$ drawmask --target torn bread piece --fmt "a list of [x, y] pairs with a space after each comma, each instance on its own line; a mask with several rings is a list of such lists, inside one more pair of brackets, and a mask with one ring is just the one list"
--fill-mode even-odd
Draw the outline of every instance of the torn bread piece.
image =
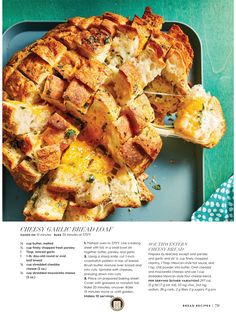
[[61, 153], [60, 145], [56, 144], [53, 145], [45, 146], [37, 150], [35, 154], [35, 161], [37, 165], [37, 168], [40, 173], [44, 173], [57, 168], [60, 165]]
[[131, 138], [121, 146], [120, 151], [121, 160], [134, 172], [137, 177], [145, 171], [145, 170], [158, 155], [160, 151], [162, 146], [162, 142], [158, 132], [151, 124], [145, 127], [139, 134], [132, 138]]
[[149, 176], [145, 173], [142, 173], [137, 179], [138, 186], [140, 195], [140, 198], [141, 202], [145, 202], [145, 203], [153, 200], [154, 199], [154, 195], [153, 194], [147, 187], [144, 182], [148, 177]]
[[147, 8], [146, 8], [142, 18], [141, 18], [136, 15], [134, 17], [132, 21], [131, 26], [134, 27], [137, 31], [139, 35], [139, 50], [138, 54], [142, 51], [150, 36], [154, 34], [156, 35], [160, 33], [160, 30], [164, 21], [162, 17], [152, 13], [151, 8], [149, 7]]
[[208, 92], [207, 94], [201, 85], [197, 85], [192, 88], [191, 92], [183, 101], [181, 105], [181, 109], [177, 111], [177, 117], [174, 123], [174, 130], [176, 134], [186, 140], [194, 143], [198, 143], [205, 147], [210, 148], [215, 146], [220, 140], [224, 134], [226, 130], [226, 125], [221, 106], [217, 98], [211, 96]]
[[169, 30], [168, 33], [173, 39], [174, 37], [174, 45], [181, 51], [183, 58], [185, 64], [187, 69], [187, 73], [189, 73], [189, 71], [192, 66], [194, 55], [194, 54], [193, 50], [189, 41], [189, 37], [185, 34], [184, 33], [178, 25], [174, 24], [173, 24]]
[[90, 208], [98, 205], [108, 200], [111, 194], [110, 188], [108, 183], [108, 177], [100, 174], [87, 174], [86, 180], [87, 184], [87, 189], [83, 192], [81, 193], [80, 191], [75, 194], [75, 202], [82, 207], [85, 207]]
[[155, 78], [156, 76], [161, 75], [162, 71], [166, 66], [166, 63], [163, 58], [164, 58], [164, 52], [160, 44], [158, 43], [154, 40], [150, 38], [147, 43], [145, 48], [142, 52], [136, 59], [132, 59], [132, 61], [137, 68], [140, 74], [140, 80], [142, 80], [142, 88], [143, 88]]
[[157, 33], [160, 31], [164, 22], [163, 17], [153, 13], [150, 7], [146, 7], [143, 15], [142, 18], [147, 24], [150, 31]]
[[111, 181], [110, 183], [111, 195], [111, 203], [112, 203], [114, 207], [139, 207], [141, 204], [139, 195], [139, 191], [137, 182], [133, 173], [126, 167], [123, 167], [119, 169], [117, 173]]
[[30, 199], [27, 203], [24, 209], [24, 215], [31, 220], [45, 221], [62, 221], [64, 213], [69, 202], [65, 199], [65, 195], [57, 194], [50, 193], [47, 189], [47, 187], [44, 183], [42, 186], [37, 188]]

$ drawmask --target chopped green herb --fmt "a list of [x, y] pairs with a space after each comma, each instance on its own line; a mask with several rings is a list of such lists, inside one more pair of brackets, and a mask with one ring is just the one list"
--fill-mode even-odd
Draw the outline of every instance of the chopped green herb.
[[95, 36], [94, 36], [92, 35], [85, 39], [85, 42], [86, 40], [89, 44], [93, 44], [99, 41], [98, 40]]
[[89, 103], [87, 101], [84, 105], [84, 108], [88, 108], [89, 107]]
[[136, 84], [135, 83], [133, 87], [134, 91], [137, 91], [138, 89], [138, 85]]
[[64, 205], [63, 201], [60, 200], [58, 203], [58, 207], [63, 207]]
[[93, 174], [90, 174], [87, 180], [85, 181], [91, 183], [95, 181], [95, 178]]
[[110, 43], [110, 36], [106, 36], [108, 37], [105, 37], [104, 42], [104, 44], [106, 44]]
[[156, 190], [161, 190], [161, 188], [160, 184], [156, 184], [151, 187]]
[[26, 107], [21, 106], [19, 107], [23, 110], [27, 108]]
[[60, 64], [56, 66], [60, 69], [64, 68], [63, 67], [63, 65], [60, 65]]
[[197, 115], [197, 119], [199, 123], [200, 125], [202, 121], [202, 111], [199, 111]]
[[70, 129], [66, 131], [65, 136], [68, 140], [71, 136], [77, 135], [76, 134], [75, 130], [71, 129]]

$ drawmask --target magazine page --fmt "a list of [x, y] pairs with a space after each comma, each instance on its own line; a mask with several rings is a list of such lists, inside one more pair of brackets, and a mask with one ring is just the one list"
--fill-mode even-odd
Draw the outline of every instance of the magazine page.
[[201, 313], [232, 314], [236, 312], [234, 298], [235, 284], [234, 159], [234, 55], [233, 0], [176, 1], [172, 0], [127, 1], [69, 1], [2, 0], [2, 129], [2, 207], [0, 212], [1, 248], [1, 292], [0, 312], [24, 314], [79, 312], [108, 314], [118, 311], [125, 314], [142, 313], [182, 314]]

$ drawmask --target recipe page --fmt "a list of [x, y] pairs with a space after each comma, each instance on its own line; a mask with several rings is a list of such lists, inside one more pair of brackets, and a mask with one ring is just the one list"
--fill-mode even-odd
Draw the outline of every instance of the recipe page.
[[110, 314], [117, 311], [123, 313], [236, 314], [234, 298], [235, 289], [234, 154], [234, 13], [233, 0], [168, 0], [150, 0], [78, 1], [3, 0], [1, 4], [3, 38], [0, 52], [2, 56], [1, 156], [3, 166], [0, 173], [2, 179], [0, 215], [1, 292], [0, 313], [36, 314], [93, 313]]

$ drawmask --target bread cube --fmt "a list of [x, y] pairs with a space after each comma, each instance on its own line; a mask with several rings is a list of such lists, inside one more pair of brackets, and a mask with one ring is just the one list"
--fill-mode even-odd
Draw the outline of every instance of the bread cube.
[[18, 68], [19, 68], [21, 72], [22, 72], [30, 79], [35, 83], [39, 85], [40, 85], [44, 82], [48, 75], [50, 75], [52, 70], [50, 64], [37, 55], [38, 54], [31, 53], [21, 62]]
[[11, 172], [12, 170], [16, 168], [19, 163], [24, 159], [24, 155], [18, 147], [17, 148], [16, 142], [7, 140], [9, 141], [5, 141], [2, 146], [2, 157], [4, 166]]
[[111, 72], [107, 66], [100, 62], [95, 60], [88, 60], [87, 62], [83, 64], [79, 70], [75, 72], [75, 78], [82, 82], [84, 85], [88, 86], [91, 90], [96, 91], [106, 80], [111, 73]]
[[148, 124], [146, 123], [153, 122], [155, 118], [155, 116], [154, 111], [150, 104], [150, 103], [146, 95], [142, 94], [134, 99], [134, 100], [130, 101], [129, 104], [122, 108], [122, 113], [128, 116], [131, 126], [132, 126], [133, 134], [137, 134]]
[[55, 68], [61, 75], [64, 79], [71, 80], [74, 76], [75, 71], [83, 65], [86, 60], [86, 59], [79, 55], [76, 51], [70, 50], [71, 51], [66, 51], [60, 59]]
[[32, 161], [24, 160], [14, 169], [14, 172], [12, 172], [13, 177], [17, 185], [21, 187], [22, 189], [26, 191], [30, 191], [34, 189], [37, 182], [39, 182], [43, 175], [42, 173], [38, 172], [36, 168], [34, 163]]
[[3, 101], [3, 127], [14, 135], [18, 135], [30, 132], [31, 131], [40, 131], [46, 124], [51, 114], [53, 109], [46, 105], [31, 105], [23, 102], [11, 101]]
[[32, 51], [44, 60], [54, 68], [55, 64], [59, 61], [62, 56], [67, 50], [67, 48], [61, 43], [52, 38], [48, 38], [44, 40], [39, 40], [37, 43], [31, 50]]
[[61, 110], [66, 112], [66, 105], [65, 107], [63, 96], [67, 86], [67, 82], [58, 77], [54, 75], [50, 75], [52, 76], [48, 76], [46, 82], [45, 82], [43, 91], [41, 95], [41, 98], [45, 100], [49, 103], [55, 106]]
[[5, 91], [9, 94], [10, 97], [16, 101], [20, 101], [30, 103], [36, 103], [40, 101], [41, 99], [39, 95], [38, 87], [30, 80], [17, 70], [15, 70], [12, 75], [8, 78], [7, 82], [4, 87]]

